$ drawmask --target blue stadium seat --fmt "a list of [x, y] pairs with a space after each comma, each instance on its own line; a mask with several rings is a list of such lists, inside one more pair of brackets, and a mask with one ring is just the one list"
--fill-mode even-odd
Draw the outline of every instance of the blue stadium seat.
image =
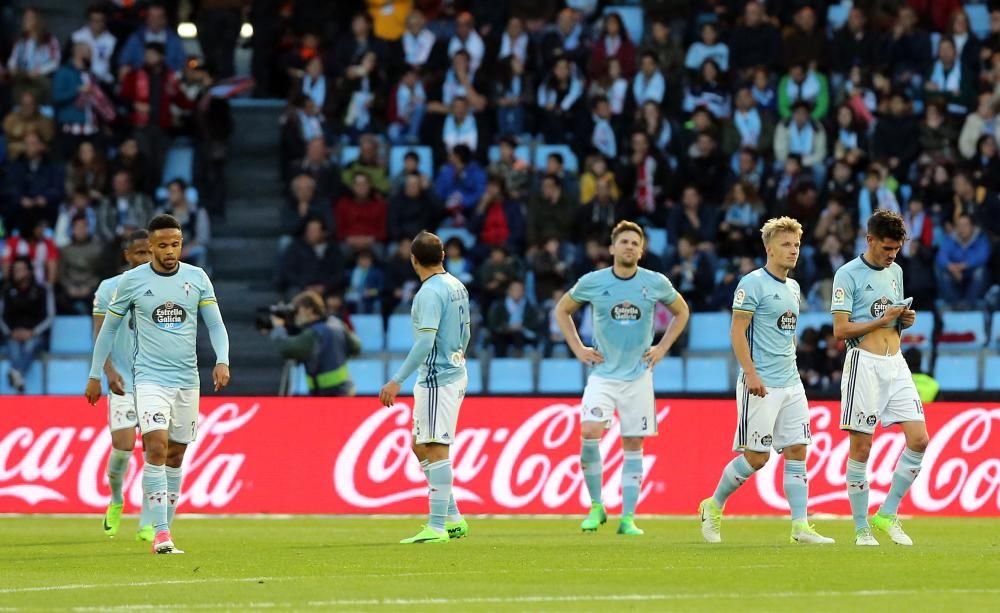
[[667, 232], [664, 228], [647, 227], [644, 228], [646, 235], [646, 250], [656, 255], [663, 257], [669, 246], [669, 241]]
[[387, 379], [385, 372], [385, 363], [380, 359], [354, 359], [348, 361], [348, 368], [353, 382], [356, 388], [356, 395], [377, 395]]
[[996, 349], [1000, 348], [1000, 311], [998, 311], [993, 313], [990, 331], [992, 340], [988, 343], [990, 347]]
[[354, 331], [360, 339], [362, 347], [362, 351], [366, 353], [375, 353], [384, 351], [385, 343], [385, 334], [383, 320], [381, 315], [373, 314], [360, 314], [351, 316], [351, 321], [354, 327]]
[[685, 392], [724, 392], [733, 389], [733, 384], [729, 376], [727, 358], [703, 358], [687, 357], [685, 365]]
[[162, 177], [162, 183], [166, 184], [175, 179], [180, 179], [190, 185], [193, 181], [193, 173], [194, 149], [189, 146], [173, 146], [168, 150], [166, 155]]
[[689, 332], [688, 351], [695, 352], [713, 352], [728, 351], [730, 347], [729, 331], [731, 318], [731, 314], [726, 312], [703, 312], [701, 313], [692, 313], [688, 326]]
[[309, 392], [305, 368], [300, 364], [294, 367], [291, 372], [290, 375], [291, 380], [289, 384], [290, 386], [288, 394], [292, 396], [305, 396], [309, 395]]
[[929, 352], [933, 344], [933, 335], [935, 316], [934, 311], [918, 311], [915, 324], [911, 327], [904, 330], [901, 336], [901, 343], [904, 348], [915, 347], [924, 352]]
[[935, 365], [935, 379], [939, 382], [942, 391], [976, 391], [979, 386], [979, 361], [978, 354], [939, 355]]
[[443, 244], [452, 238], [458, 238], [465, 245], [466, 249], [471, 249], [476, 245], [477, 239], [471, 232], [464, 228], [452, 228], [440, 227], [436, 232]]
[[531, 360], [526, 358], [495, 358], [490, 361], [488, 377], [488, 391], [492, 394], [502, 394], [506, 393], [523, 394], [534, 392]]
[[938, 349], [943, 350], [980, 348], [986, 343], [985, 320], [984, 314], [979, 311], [944, 311], [942, 315], [942, 329], [939, 336]]
[[[40, 395], [44, 393], [43, 384], [43, 369], [40, 361], [34, 361], [28, 372], [25, 376], [26, 392], [27, 395]], [[7, 376], [10, 365], [8, 361], [5, 360], [0, 363], [0, 395], [12, 395], [16, 393], [9, 385]], [[80, 393], [79, 386], [76, 393]]]
[[57, 355], [89, 354], [92, 349], [92, 338], [93, 330], [92, 317], [80, 315], [78, 316], [59, 316], [54, 320], [50, 336], [50, 353]]
[[396, 353], [407, 353], [412, 346], [414, 341], [413, 330], [410, 316], [406, 314], [394, 314], [389, 317], [387, 334], [387, 347], [388, 351]]
[[[515, 147], [515, 158], [530, 163], [531, 159], [531, 146], [524, 144]], [[492, 163], [498, 161], [500, 158], [500, 145], [491, 145], [488, 150], [488, 161]]]
[[632, 42], [639, 47], [643, 39], [644, 27], [644, 19], [642, 7], [628, 6], [607, 6], [604, 10], [604, 15], [614, 12], [619, 14]]
[[[412, 395], [417, 375], [417, 371], [414, 371], [403, 383], [400, 393], [403, 395]], [[398, 358], [390, 361], [388, 366], [387, 377], [395, 374], [404, 361], [403, 359]]]
[[90, 361], [84, 358], [77, 359], [53, 358], [46, 362], [46, 393], [52, 395], [58, 395], [75, 396], [80, 394], [81, 381], [86, 381], [90, 368]]
[[545, 394], [581, 394], [583, 387], [583, 364], [574, 358], [548, 358], [541, 361], [539, 372], [538, 392]]
[[975, 36], [981, 40], [989, 36], [990, 32], [990, 16], [989, 9], [985, 3], [963, 2], [964, 6], [964, 10], [968, 19], [969, 28]]
[[796, 330], [797, 338], [801, 338], [802, 334], [805, 329], [812, 328], [819, 331], [823, 325], [832, 325], [832, 318], [830, 313], [819, 311], [807, 311], [799, 313]]
[[432, 177], [434, 176], [434, 168], [433, 153], [431, 147], [427, 146], [415, 146], [400, 145], [394, 146], [390, 149], [389, 163], [389, 175], [394, 178], [400, 174], [404, 167], [404, 159], [407, 153], [411, 151], [415, 152], [418, 156], [419, 160], [418, 165], [421, 173]]
[[467, 394], [481, 394], [483, 391], [483, 375], [481, 362], [477, 359], [467, 359], [466, 365], [468, 377], [468, 381]]
[[1000, 355], [988, 355], [985, 359], [984, 365], [983, 382], [982, 389], [990, 391], [1000, 390]]
[[360, 154], [360, 148], [356, 146], [345, 145], [340, 148], [339, 155], [339, 162], [340, 166], [345, 167], [358, 158]]
[[560, 144], [542, 144], [535, 147], [534, 160], [534, 167], [540, 171], [546, 167], [548, 156], [553, 153], [558, 153], [562, 155], [564, 164], [564, 169], [569, 172], [576, 173], [579, 171], [579, 164], [576, 156], [568, 145]]
[[669, 392], [679, 392], [684, 390], [684, 362], [683, 358], [677, 357], [666, 357], [658, 363], [653, 372], [653, 379], [654, 391], [658, 393]]

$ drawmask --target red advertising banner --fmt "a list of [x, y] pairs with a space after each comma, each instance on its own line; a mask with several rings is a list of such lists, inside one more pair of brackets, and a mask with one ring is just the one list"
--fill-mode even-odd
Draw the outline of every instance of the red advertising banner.
[[[374, 399], [204, 398], [198, 439], [186, 455], [182, 511], [205, 513], [425, 513], [427, 508], [425, 479], [410, 451], [410, 408], [406, 401], [385, 409]], [[573, 514], [585, 511], [588, 501], [579, 464], [578, 400], [543, 398], [467, 398], [463, 404], [458, 435], [452, 449], [456, 496], [464, 513]], [[104, 469], [111, 444], [103, 410], [88, 407], [81, 398], [5, 398], [0, 409], [0, 513], [100, 513], [110, 497]], [[1000, 516], [1000, 405], [941, 403], [926, 407], [932, 439], [919, 477], [904, 502], [903, 513]], [[659, 436], [646, 441], [640, 513], [693, 514], [700, 499], [710, 495], [730, 457], [735, 415], [734, 400], [658, 400]], [[845, 485], [847, 436], [838, 429], [838, 404], [818, 402], [811, 405], [813, 441], [808, 464], [811, 512], [849, 514]], [[781, 515], [787, 510], [781, 487], [781, 459], [774, 456], [727, 504], [727, 513]], [[894, 465], [904, 446], [903, 434], [895, 429], [877, 432], [869, 463], [872, 505], [880, 504], [890, 484]], [[620, 506], [621, 446], [614, 426], [602, 442], [605, 471], [605, 502], [613, 512]], [[126, 477], [126, 500], [134, 511], [141, 500], [141, 455], [137, 450]]]

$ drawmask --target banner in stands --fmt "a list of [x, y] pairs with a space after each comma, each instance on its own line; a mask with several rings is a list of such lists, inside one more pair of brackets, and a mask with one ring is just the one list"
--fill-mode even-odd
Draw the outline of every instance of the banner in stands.
[[[426, 481], [410, 450], [410, 408], [407, 398], [391, 408], [380, 407], [377, 399], [204, 398], [197, 442], [188, 449], [181, 512], [207, 513], [421, 514], [427, 512]], [[574, 399], [481, 397], [465, 399], [453, 453], [456, 496], [464, 513], [517, 514], [579, 514], [589, 503], [579, 465], [578, 401]], [[111, 444], [103, 409], [87, 407], [83, 399], [46, 397], [5, 398], [0, 406], [0, 513], [101, 513], [110, 496], [104, 469]], [[903, 513], [1000, 516], [1000, 405], [938, 403], [925, 410], [932, 436], [921, 473], [902, 509]], [[734, 400], [658, 400], [659, 436], [646, 441], [640, 513], [694, 514], [699, 500], [711, 494], [730, 453], [735, 416]], [[808, 464], [811, 512], [849, 514], [844, 478], [849, 439], [838, 428], [839, 406], [820, 402], [811, 405], [813, 441]], [[788, 509], [782, 493], [781, 460], [776, 456], [730, 500], [727, 514], [783, 514]], [[878, 431], [869, 461], [872, 505], [880, 503], [888, 490], [895, 462], [905, 444], [899, 429]], [[615, 425], [601, 444], [605, 465], [605, 501], [614, 513], [620, 506], [621, 450]], [[141, 500], [141, 454], [137, 449], [126, 478], [126, 501], [134, 512]]]

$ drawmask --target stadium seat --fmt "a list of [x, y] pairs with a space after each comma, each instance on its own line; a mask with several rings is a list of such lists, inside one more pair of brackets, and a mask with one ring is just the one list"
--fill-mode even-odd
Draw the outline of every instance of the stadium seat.
[[802, 334], [806, 329], [811, 328], [819, 331], [823, 325], [832, 325], [832, 319], [831, 314], [823, 311], [806, 311], [800, 313], [798, 317], [796, 331], [797, 338], [801, 338]]
[[348, 361], [348, 368], [353, 382], [355, 386], [357, 395], [377, 395], [387, 379], [385, 372], [385, 363], [380, 359], [354, 359]]
[[976, 391], [979, 386], [979, 354], [960, 354], [958, 355], [946, 355], [938, 356], [935, 367], [934, 377], [939, 382], [942, 391]]
[[574, 358], [549, 358], [542, 360], [540, 365], [537, 392], [545, 394], [581, 394], [583, 387], [583, 365]]
[[989, 355], [985, 357], [984, 365], [982, 390], [993, 391], [1000, 390], [1000, 355]]
[[654, 391], [658, 393], [683, 391], [684, 387], [684, 362], [683, 358], [677, 357], [666, 357], [658, 363], [653, 372], [653, 379]]
[[962, 350], [980, 348], [986, 343], [985, 320], [984, 313], [977, 311], [944, 311], [942, 315], [942, 328], [938, 340], [938, 350], [945, 350], [960, 349]]
[[558, 153], [562, 155], [564, 164], [564, 168], [567, 172], [576, 173], [579, 171], [579, 165], [576, 156], [568, 145], [560, 144], [549, 145], [543, 144], [535, 147], [534, 160], [534, 167], [538, 170], [543, 170], [546, 166], [548, 156], [553, 153]]
[[90, 362], [86, 359], [53, 358], [48, 360], [45, 365], [46, 374], [45, 378], [46, 384], [46, 393], [52, 395], [58, 395], [75, 396], [80, 394], [81, 381], [86, 381], [90, 370]]
[[986, 3], [978, 2], [963, 2], [963, 7], [968, 19], [969, 28], [976, 37], [983, 40], [989, 36], [990, 32], [990, 14], [989, 9]]
[[925, 352], [929, 352], [933, 344], [933, 335], [935, 316], [934, 311], [918, 311], [916, 320], [913, 326], [902, 331], [901, 338], [901, 343], [904, 348], [915, 347]]
[[[516, 146], [515, 151], [515, 158], [529, 163], [531, 159], [531, 147], [525, 144]], [[490, 163], [500, 160], [500, 149], [499, 145], [491, 145], [488, 150], [488, 159]]]
[[733, 384], [729, 376], [727, 358], [705, 358], [687, 357], [685, 365], [685, 392], [724, 392], [733, 389]]
[[427, 146], [415, 146], [399, 145], [393, 146], [390, 150], [389, 163], [389, 173], [390, 177], [396, 177], [401, 173], [404, 167], [404, 159], [407, 153], [411, 151], [415, 152], [418, 156], [419, 160], [418, 165], [421, 173], [431, 177], [435, 176], [434, 169], [433, 153], [431, 147]]
[[[42, 365], [40, 361], [35, 361], [25, 376], [25, 382], [26, 386], [25, 393], [28, 395], [40, 395], [44, 393], [42, 377], [43, 373]], [[17, 393], [10, 387], [7, 376], [11, 364], [5, 360], [0, 363], [0, 395], [12, 395]], [[79, 382], [77, 385], [77, 393], [80, 393]]]
[[384, 351], [385, 345], [385, 336], [383, 320], [381, 315], [373, 314], [359, 314], [351, 317], [351, 321], [354, 327], [354, 331], [360, 339], [363, 353], [375, 353]]
[[634, 45], [638, 48], [643, 40], [644, 28], [644, 19], [642, 7], [628, 6], [607, 6], [604, 10], [604, 15], [611, 13], [618, 13]]
[[[412, 395], [417, 375], [416, 369], [403, 383], [400, 393], [403, 395]], [[403, 363], [403, 359], [398, 358], [390, 361], [389, 363], [386, 377], [393, 376]]]
[[410, 316], [406, 314], [394, 314], [389, 317], [386, 343], [388, 352], [401, 353], [407, 353], [413, 345], [414, 339], [413, 330]]
[[996, 349], [1000, 348], [1000, 311], [998, 311], [993, 313], [991, 324], [990, 332], [992, 340], [988, 343], [992, 348]]
[[49, 353], [56, 355], [85, 355], [90, 353], [92, 349], [92, 338], [93, 330], [92, 317], [79, 315], [77, 316], [59, 316], [54, 320], [50, 336], [50, 348]]
[[360, 154], [360, 148], [356, 146], [345, 145], [340, 148], [339, 155], [339, 163], [341, 167], [345, 167], [358, 158]]
[[717, 352], [728, 351], [730, 347], [729, 331], [730, 327], [731, 314], [726, 312], [702, 312], [700, 313], [692, 313], [689, 323], [689, 332], [688, 351], [695, 352]]
[[440, 227], [436, 232], [443, 244], [452, 238], [458, 238], [465, 245], [466, 249], [471, 249], [476, 245], [477, 239], [473, 234], [464, 228], [454, 228]]
[[488, 376], [488, 391], [492, 394], [525, 394], [534, 392], [531, 360], [526, 358], [495, 358], [490, 361]]
[[[185, 190], [186, 199], [193, 205], [197, 205], [199, 201], [199, 192], [195, 187], [188, 185]], [[165, 185], [156, 188], [154, 196], [157, 203], [165, 203], [168, 197], [168, 190]]]
[[664, 228], [646, 227], [644, 229], [646, 236], [646, 249], [651, 253], [663, 257], [669, 246], [669, 241], [667, 232]]
[[175, 179], [180, 179], [190, 185], [193, 181], [194, 148], [187, 146], [173, 146], [168, 150], [166, 155], [162, 177], [162, 183], [166, 184]]
[[309, 396], [309, 392], [305, 368], [302, 364], [297, 364], [290, 372], [290, 378], [288, 395], [293, 396]]
[[481, 394], [483, 391], [483, 374], [480, 360], [476, 359], [467, 359], [466, 365], [468, 376], [468, 381], [467, 394]]

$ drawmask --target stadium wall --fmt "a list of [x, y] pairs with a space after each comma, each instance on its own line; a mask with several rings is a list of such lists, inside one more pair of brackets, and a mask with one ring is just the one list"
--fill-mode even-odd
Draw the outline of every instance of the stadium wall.
[[[291, 398], [203, 398], [198, 441], [188, 449], [181, 513], [416, 514], [426, 513], [426, 482], [409, 449], [410, 399], [385, 409], [372, 397], [334, 400]], [[511, 514], [576, 514], [586, 509], [585, 487], [578, 466], [578, 399], [479, 397], [466, 399], [453, 451], [457, 498], [464, 513]], [[104, 408], [88, 408], [81, 399], [61, 397], [6, 398], [0, 408], [0, 513], [101, 513], [110, 494], [104, 472], [110, 447]], [[992, 403], [936, 403], [925, 410], [932, 438], [921, 473], [902, 511], [914, 514], [1000, 516], [1000, 404]], [[659, 436], [646, 442], [641, 512], [652, 514], [691, 514], [714, 487], [723, 466], [729, 460], [735, 416], [732, 400], [660, 400], [658, 406]], [[812, 512], [848, 514], [845, 486], [847, 436], [839, 430], [839, 403], [819, 401], [811, 403], [813, 443], [809, 461]], [[727, 504], [727, 514], [784, 514], [787, 509], [781, 491], [781, 460], [776, 457]], [[889, 486], [894, 465], [905, 444], [897, 429], [878, 433], [870, 460], [872, 505], [880, 504]], [[605, 501], [613, 512], [618, 508], [622, 454], [615, 425], [602, 444], [606, 468]], [[127, 502], [134, 511], [141, 500], [141, 451], [135, 451], [126, 480]]]

